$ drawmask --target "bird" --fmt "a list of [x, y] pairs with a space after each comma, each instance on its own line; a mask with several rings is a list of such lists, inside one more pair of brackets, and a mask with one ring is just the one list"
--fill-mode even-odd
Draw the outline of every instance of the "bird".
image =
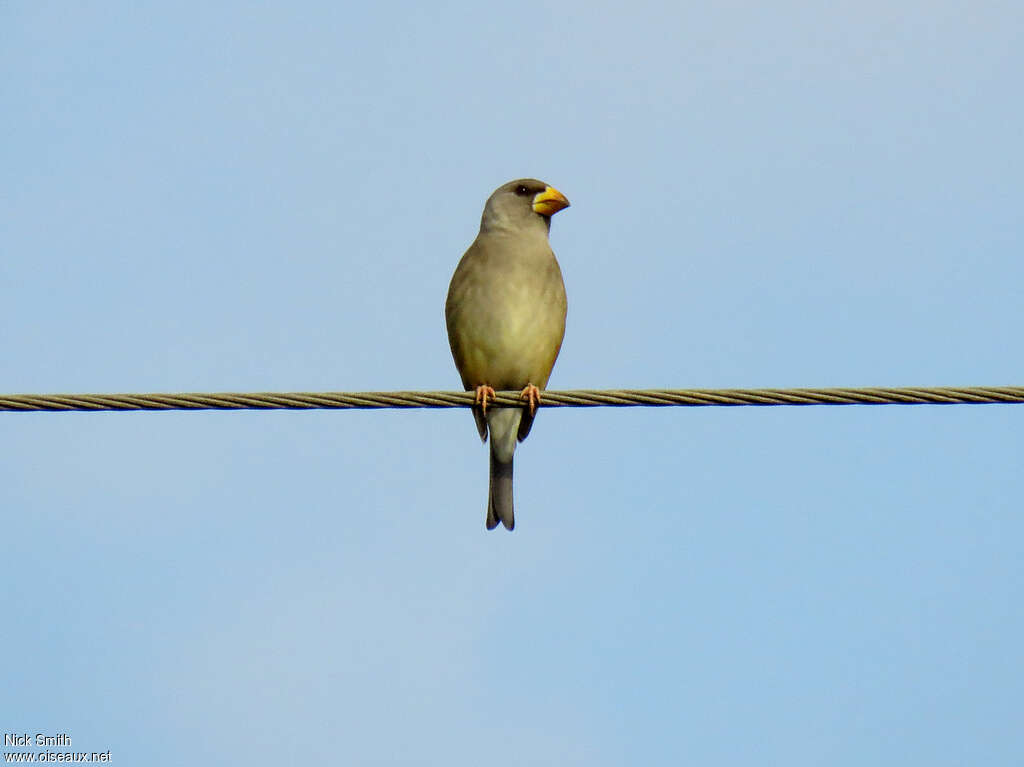
[[[491, 531], [500, 523], [508, 530], [514, 530], [513, 459], [517, 442], [525, 439], [532, 426], [542, 391], [546, 386], [563, 342], [568, 303], [561, 270], [548, 240], [552, 216], [570, 204], [565, 195], [545, 182], [526, 177], [499, 186], [486, 201], [478, 234], [457, 265], [447, 293], [445, 316], [452, 356], [466, 390], [475, 392], [473, 413], [479, 434], [484, 443], [490, 436], [490, 470], [486, 526]], [[488, 407], [488, 402], [501, 390], [521, 390], [524, 407]]]

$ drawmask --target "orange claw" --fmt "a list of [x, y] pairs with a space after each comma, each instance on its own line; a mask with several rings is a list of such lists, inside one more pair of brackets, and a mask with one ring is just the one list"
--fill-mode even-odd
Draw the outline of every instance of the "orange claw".
[[539, 404], [541, 399], [540, 389], [531, 383], [523, 389], [520, 395], [520, 399], [526, 399], [528, 402], [531, 416], [535, 415], [536, 408]]
[[485, 384], [476, 387], [475, 392], [475, 404], [481, 407], [483, 413], [486, 415], [486, 411], [488, 402], [488, 398], [492, 400], [496, 398], [495, 390], [491, 387]]

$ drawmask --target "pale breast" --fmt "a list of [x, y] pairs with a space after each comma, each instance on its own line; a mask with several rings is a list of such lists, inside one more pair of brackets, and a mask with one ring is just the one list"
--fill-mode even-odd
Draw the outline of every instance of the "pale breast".
[[520, 251], [494, 252], [490, 249], [469, 249], [452, 280], [446, 305], [446, 316], [452, 352], [466, 389], [485, 383], [499, 390], [521, 389], [530, 382], [542, 388], [546, 385], [563, 340], [566, 314], [566, 297], [561, 272], [553, 254], [545, 241], [543, 251], [525, 254]]

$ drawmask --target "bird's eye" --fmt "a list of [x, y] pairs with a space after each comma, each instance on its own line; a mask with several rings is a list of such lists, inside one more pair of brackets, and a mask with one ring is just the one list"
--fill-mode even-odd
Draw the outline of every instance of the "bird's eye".
[[529, 190], [526, 186], [521, 184], [516, 187], [515, 192], [517, 195], [524, 196], [529, 194]]

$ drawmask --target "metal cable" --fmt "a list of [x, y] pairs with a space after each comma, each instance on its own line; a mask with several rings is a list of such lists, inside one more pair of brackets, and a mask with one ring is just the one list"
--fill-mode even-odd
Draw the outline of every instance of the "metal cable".
[[[997, 404], [1024, 403], [1024, 386], [1000, 387], [918, 387], [791, 389], [598, 390], [543, 391], [541, 407], [652, 406], [769, 406], [920, 404]], [[429, 408], [470, 407], [475, 399], [472, 392], [349, 392], [121, 394], [0, 395], [0, 411], [80, 411], [324, 409]], [[493, 404], [497, 406], [523, 406], [519, 392], [498, 392]]]

